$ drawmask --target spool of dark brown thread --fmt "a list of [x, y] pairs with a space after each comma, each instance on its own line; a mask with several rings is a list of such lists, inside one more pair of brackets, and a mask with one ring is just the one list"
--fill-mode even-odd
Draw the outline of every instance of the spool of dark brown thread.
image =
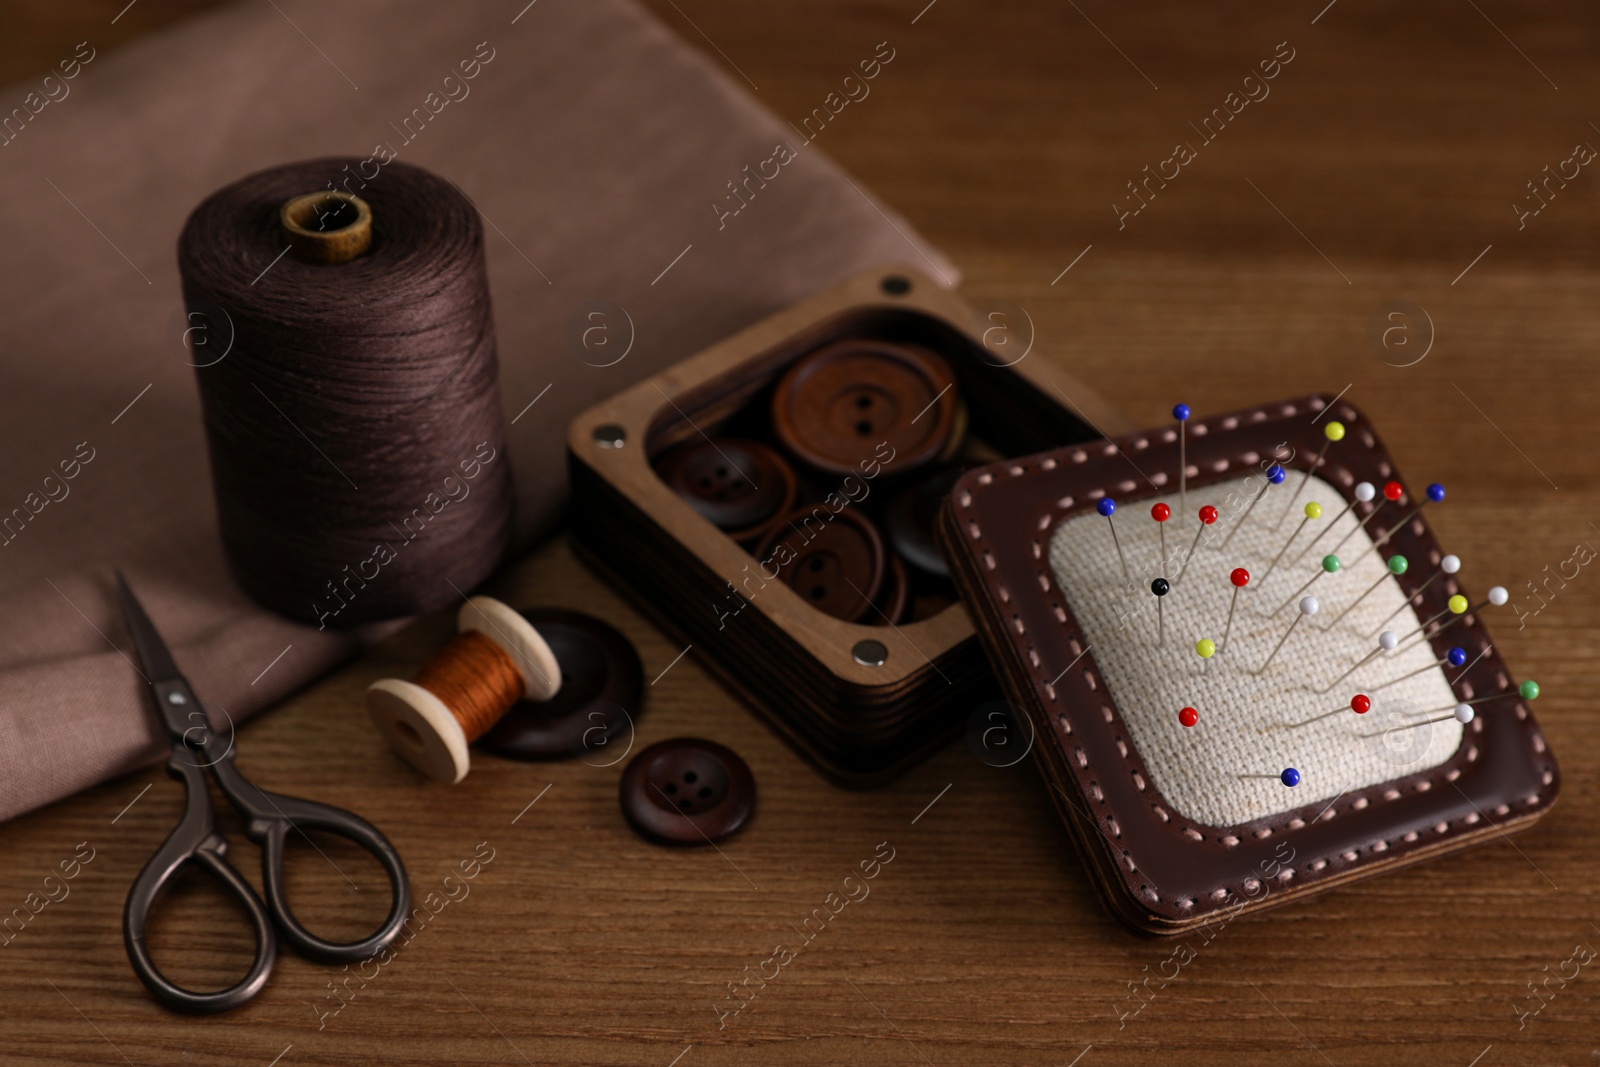
[[255, 600], [287, 616], [337, 628], [449, 606], [491, 572], [510, 540], [512, 491], [497, 386], [497, 362], [480, 219], [456, 187], [422, 169], [393, 161], [354, 192], [330, 190], [330, 182], [349, 182], [356, 160], [325, 159], [282, 166], [251, 175], [211, 195], [191, 213], [179, 241], [179, 264], [190, 328], [204, 328], [207, 358], [196, 361], [222, 537], [234, 576]]

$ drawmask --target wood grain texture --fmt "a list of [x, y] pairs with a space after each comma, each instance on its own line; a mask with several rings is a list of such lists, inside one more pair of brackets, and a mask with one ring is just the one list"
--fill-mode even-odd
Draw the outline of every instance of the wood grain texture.
[[[1510, 611], [1488, 624], [1514, 671], [1545, 686], [1537, 711], [1564, 771], [1564, 801], [1531, 833], [1230, 925], [1159, 989], [1173, 945], [1135, 939], [1104, 916], [1030, 765], [992, 770], [958, 744], [886, 789], [864, 795], [827, 786], [700, 670], [691, 653], [652, 684], [634, 744], [692, 732], [727, 743], [749, 759], [762, 793], [753, 825], [721, 850], [667, 851], [641, 843], [623, 824], [614, 795], [620, 768], [482, 760], [460, 787], [427, 786], [381, 747], [358, 708], [370, 679], [410, 672], [451, 633], [448, 617], [429, 619], [241, 732], [241, 768], [266, 787], [358, 809], [393, 836], [424, 895], [486, 840], [495, 858], [404, 950], [319, 1030], [330, 971], [288, 955], [256, 1004], [221, 1019], [178, 1019], [156, 1008], [130, 974], [120, 942], [120, 904], [132, 877], [179, 814], [178, 788], [154, 768], [0, 827], [0, 915], [8, 913], [84, 840], [96, 856], [0, 953], [0, 1059], [7, 1063], [437, 1063], [1140, 1064], [1181, 1049], [1188, 1063], [1422, 1064], [1589, 1063], [1600, 1060], [1600, 971], [1550, 981], [1541, 1013], [1527, 988], [1557, 973], [1579, 943], [1600, 947], [1596, 795], [1600, 726], [1585, 711], [1600, 620], [1600, 577], [1586, 567], [1520, 628]], [[1451, 488], [1430, 520], [1475, 590], [1500, 581], [1531, 611], [1528, 589], [1586, 541], [1600, 545], [1593, 424], [1599, 315], [1595, 176], [1584, 170], [1521, 227], [1510, 205], [1596, 131], [1596, 13], [1583, 5], [1306, 3], [1266, 8], [1039, 3], [649, 0], [663, 20], [779, 114], [799, 124], [881, 40], [897, 49], [865, 99], [842, 110], [815, 142], [954, 257], [972, 303], [1010, 301], [1030, 313], [1041, 358], [1058, 359], [1139, 422], [1156, 423], [1177, 399], [1205, 412], [1347, 384], [1409, 476]], [[636, 642], [653, 679], [681, 652], [578, 564], [560, 539], [517, 562], [487, 590], [517, 603], [578, 607], [615, 620]], [[1296, 58], [1122, 230], [1111, 205], [1284, 40]], [[32, 78], [105, 24], [115, 6], [31, 3], [5, 12], [0, 71]], [[294, 856], [305, 912], [339, 931], [379, 911], [371, 873], [328, 845]], [[885, 840], [896, 858], [722, 1028], [715, 1010], [843, 880]], [[202, 891], [165, 922], [159, 946], [188, 961], [183, 976], [225, 978], [247, 949]], [[1368, 340], [1370, 320], [1399, 298], [1424, 307], [1438, 336], [1421, 363], [1390, 367]], [[749, 210], [783, 210], [777, 190]]]

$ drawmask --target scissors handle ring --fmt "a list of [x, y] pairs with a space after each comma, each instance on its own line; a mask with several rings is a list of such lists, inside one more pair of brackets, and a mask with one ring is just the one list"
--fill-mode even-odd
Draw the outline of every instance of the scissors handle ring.
[[[397, 850], [375, 826], [351, 812], [325, 804], [268, 792], [252, 786], [247, 805], [252, 809], [248, 834], [261, 845], [263, 886], [267, 908], [284, 938], [300, 955], [319, 963], [344, 964], [357, 963], [376, 956], [396, 940], [410, 914], [411, 898], [409, 878]], [[391, 889], [391, 907], [382, 925], [370, 935], [354, 942], [333, 942], [317, 936], [297, 920], [290, 907], [285, 886], [284, 858], [288, 835], [292, 832], [303, 833], [313, 829], [346, 839], [373, 856], [384, 869]]]
[[[153, 857], [131, 887], [124, 913], [124, 939], [130, 962], [137, 976], [158, 1001], [170, 1009], [191, 1014], [214, 1014], [237, 1008], [255, 997], [265, 985], [277, 957], [277, 938], [269, 912], [248, 882], [224, 857], [225, 841], [215, 836], [193, 851], [180, 850], [175, 862], [169, 862], [173, 850], [166, 846]], [[218, 879], [246, 911], [254, 929], [257, 953], [249, 971], [237, 984], [217, 992], [200, 992], [185, 989], [168, 979], [155, 964], [147, 944], [147, 922], [157, 897], [179, 870], [188, 863], [196, 863]]]

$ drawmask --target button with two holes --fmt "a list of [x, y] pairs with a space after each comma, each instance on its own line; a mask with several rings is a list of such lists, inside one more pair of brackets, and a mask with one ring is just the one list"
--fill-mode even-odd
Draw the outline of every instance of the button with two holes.
[[756, 791], [753, 775], [744, 760], [725, 746], [700, 738], [677, 738], [653, 744], [634, 757], [621, 776], [619, 790], [622, 812], [634, 830], [658, 844], [687, 845], [717, 842], [741, 830], [754, 811]]
[[878, 465], [897, 474], [931, 463], [943, 453], [955, 434], [959, 406], [953, 370], [939, 354], [918, 345], [856, 339], [832, 343], [799, 360], [788, 370], [773, 393], [772, 428], [782, 446], [807, 465], [828, 473], [875, 476]]
[[816, 610], [848, 622], [861, 621], [871, 613], [885, 579], [887, 555], [882, 536], [872, 522], [851, 506], [835, 513], [823, 505], [792, 511], [778, 520], [756, 554], [764, 570], [776, 571], [780, 579]]

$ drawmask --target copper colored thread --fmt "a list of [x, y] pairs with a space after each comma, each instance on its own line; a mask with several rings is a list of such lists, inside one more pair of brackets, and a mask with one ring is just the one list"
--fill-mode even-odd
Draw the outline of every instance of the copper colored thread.
[[511, 656], [495, 642], [476, 631], [466, 631], [455, 638], [415, 676], [414, 682], [440, 699], [463, 729], [469, 743], [484, 735], [524, 694], [524, 680]]

